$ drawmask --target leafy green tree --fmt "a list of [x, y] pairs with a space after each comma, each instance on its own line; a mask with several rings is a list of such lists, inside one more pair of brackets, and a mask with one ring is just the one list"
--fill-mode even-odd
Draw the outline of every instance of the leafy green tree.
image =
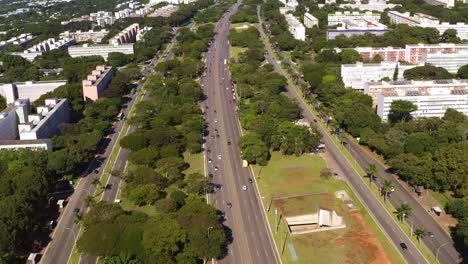
[[459, 68], [457, 72], [457, 77], [460, 78], [464, 79], [468, 79], [468, 64], [466, 65], [465, 65]]
[[424, 66], [414, 67], [414, 68], [407, 70], [403, 74], [405, 79], [412, 80], [431, 80], [450, 79], [453, 77], [445, 68], [432, 66], [430, 65], [426, 65]]
[[176, 220], [171, 218], [167, 216], [160, 216], [147, 223], [145, 228], [146, 230], [143, 236], [143, 246], [147, 254], [156, 256], [160, 255], [165, 256], [173, 256], [180, 251], [183, 244], [187, 242], [187, 233], [183, 228]]
[[147, 185], [143, 185], [133, 188], [128, 195], [129, 200], [130, 200], [139, 206], [147, 205], [151, 205], [161, 198], [161, 192], [158, 185], [154, 184], [145, 184]]
[[403, 100], [396, 100], [391, 103], [390, 107], [389, 120], [394, 123], [399, 122], [403, 122], [407, 121], [411, 119], [411, 112], [413, 112], [417, 110], [418, 109], [416, 105], [411, 102]]
[[123, 137], [120, 141], [120, 145], [124, 148], [125, 148], [129, 149], [133, 151], [137, 151], [142, 149], [148, 146], [148, 141], [142, 132], [136, 132]]
[[332, 173], [330, 169], [328, 168], [323, 168], [320, 172], [320, 177], [326, 180], [330, 179], [332, 177]]
[[122, 54], [124, 53], [118, 52], [111, 52], [108, 54], [107, 63], [115, 67], [120, 67], [125, 65], [129, 63], [132, 59], [132, 55]]
[[241, 157], [246, 160], [250, 163], [256, 163], [260, 165], [265, 165], [267, 162], [269, 157], [269, 153], [268, 149], [263, 141], [257, 135], [253, 134], [247, 134], [243, 136], [239, 142], [239, 144], [241, 151]]
[[398, 79], [399, 72], [398, 63], [395, 67], [394, 73], [393, 76], [393, 81], [397, 81]]
[[108, 256], [103, 259], [104, 264], [137, 264], [142, 263], [134, 257], [127, 254], [120, 254], [116, 256]]
[[457, 36], [457, 30], [455, 29], [447, 29], [440, 37], [440, 41], [446, 43], [461, 43], [461, 39]]

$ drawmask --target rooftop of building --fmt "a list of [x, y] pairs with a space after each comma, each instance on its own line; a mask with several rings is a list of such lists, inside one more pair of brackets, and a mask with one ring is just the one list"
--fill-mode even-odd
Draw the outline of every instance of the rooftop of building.
[[367, 84], [374, 86], [394, 86], [415, 85], [435, 85], [456, 84], [461, 84], [468, 85], [468, 79], [446, 79], [442, 80], [426, 80], [418, 81], [414, 80], [396, 81], [384, 81], [370, 82]]
[[303, 15], [306, 17], [312, 20], [319, 20], [311, 14], [307, 12]]
[[28, 81], [24, 82], [6, 83], [0, 83], [0, 86], [5, 85], [14, 84], [18, 86], [19, 85], [25, 85], [42, 84], [56, 84], [65, 82], [66, 84], [67, 80], [50, 80], [48, 81]]
[[289, 24], [295, 27], [304, 27], [303, 24], [299, 22], [299, 20], [292, 15], [291, 14], [287, 14], [286, 16], [285, 14], [285, 19], [287, 20], [288, 24]]
[[112, 66], [98, 65], [95, 70], [92, 71], [91, 74], [88, 75], [86, 80], [83, 80], [83, 85], [96, 85], [100, 83], [108, 73], [110, 73], [112, 69]]
[[[29, 129], [23, 128], [20, 132], [19, 130], [20, 133], [27, 132], [32, 132], [36, 131], [52, 116], [53, 116], [57, 109], [67, 101], [67, 99], [63, 98], [57, 99], [59, 98], [50, 98], [45, 100], [45, 105], [43, 106], [39, 106], [38, 109], [38, 114], [29, 115], [28, 118], [31, 117], [37, 117], [36, 119], [32, 120], [28, 120], [29, 122], [25, 124], [27, 125], [31, 125], [31, 129]], [[39, 109], [43, 109], [47, 107], [47, 111], [45, 111], [39, 112]]]
[[361, 12], [357, 11], [336, 11], [335, 13], [331, 13], [327, 15], [329, 16], [346, 15], [373, 15], [380, 16], [380, 14], [378, 13], [374, 13], [370, 11]]
[[431, 96], [452, 95], [468, 95], [468, 89], [446, 90], [448, 89], [430, 89], [426, 91], [401, 91], [385, 92], [381, 93], [381, 96], [386, 97], [400, 97], [407, 96], [405, 97], [418, 96]]

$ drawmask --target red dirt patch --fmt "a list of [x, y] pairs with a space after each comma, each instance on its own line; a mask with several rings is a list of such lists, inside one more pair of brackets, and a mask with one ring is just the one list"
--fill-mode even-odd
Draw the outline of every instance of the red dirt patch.
[[347, 263], [363, 263], [363, 259], [367, 263], [378, 264], [391, 263], [391, 259], [381, 244], [367, 225], [364, 221], [361, 214], [358, 212], [350, 212], [349, 215], [352, 220], [351, 229], [344, 236], [344, 243], [349, 243], [353, 245], [351, 250], [347, 253]]

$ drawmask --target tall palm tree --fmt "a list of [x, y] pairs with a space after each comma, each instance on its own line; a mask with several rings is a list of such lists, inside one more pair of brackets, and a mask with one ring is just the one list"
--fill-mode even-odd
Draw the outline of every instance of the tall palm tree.
[[97, 202], [94, 199], [94, 197], [90, 195], [87, 195], [85, 198], [84, 202], [86, 207], [91, 207]]
[[411, 214], [412, 208], [406, 203], [402, 203], [399, 208], [397, 208], [396, 212], [397, 216], [400, 221], [403, 221], [405, 217], [407, 217]]
[[368, 169], [367, 167], [367, 171], [369, 178], [369, 182], [370, 184], [373, 178], [374, 178], [377, 173], [377, 166], [374, 164], [369, 164]]
[[423, 227], [419, 227], [421, 228], [417, 228], [414, 232], [415, 235], [418, 241], [419, 242], [420, 242], [420, 238], [421, 239], [427, 235], [427, 232], [425, 228]]
[[102, 184], [99, 178], [95, 178], [91, 183], [93, 186], [98, 187], [96, 186], [101, 186]]
[[385, 180], [382, 185], [381, 190], [381, 194], [382, 194], [384, 198], [384, 202], [386, 202], [386, 198], [389, 193], [391, 192], [394, 187], [392, 182], [389, 180]]

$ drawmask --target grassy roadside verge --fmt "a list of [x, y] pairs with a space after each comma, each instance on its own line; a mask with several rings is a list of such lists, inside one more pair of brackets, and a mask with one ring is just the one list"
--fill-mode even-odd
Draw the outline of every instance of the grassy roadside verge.
[[[394, 213], [392, 213], [396, 211], [394, 207], [389, 203], [385, 203], [379, 193], [377, 188], [373, 188], [371, 184], [370, 188], [374, 195], [398, 224], [399, 226], [410, 239], [429, 263], [439, 263], [435, 260], [433, 255], [427, 246], [423, 243], [418, 242], [416, 238], [411, 235], [411, 229], [408, 225], [404, 223], [399, 221]], [[366, 174], [362, 168], [355, 162], [350, 152], [343, 146], [341, 144], [337, 138], [333, 137], [328, 129], [326, 129], [325, 124], [319, 119], [317, 119], [319, 123], [330, 137], [334, 143], [345, 157], [348, 162], [353, 168], [361, 177], [362, 177], [363, 181]], [[279, 63], [284, 75], [287, 79], [289, 84], [293, 87], [300, 98], [305, 104], [310, 112], [312, 112], [316, 117], [318, 114], [308, 102], [304, 100], [302, 92], [295, 84], [288, 73], [288, 71]], [[265, 36], [268, 48], [273, 55], [275, 60], [278, 60], [278, 56], [275, 52], [267, 36]], [[261, 20], [261, 25], [263, 22]]]

